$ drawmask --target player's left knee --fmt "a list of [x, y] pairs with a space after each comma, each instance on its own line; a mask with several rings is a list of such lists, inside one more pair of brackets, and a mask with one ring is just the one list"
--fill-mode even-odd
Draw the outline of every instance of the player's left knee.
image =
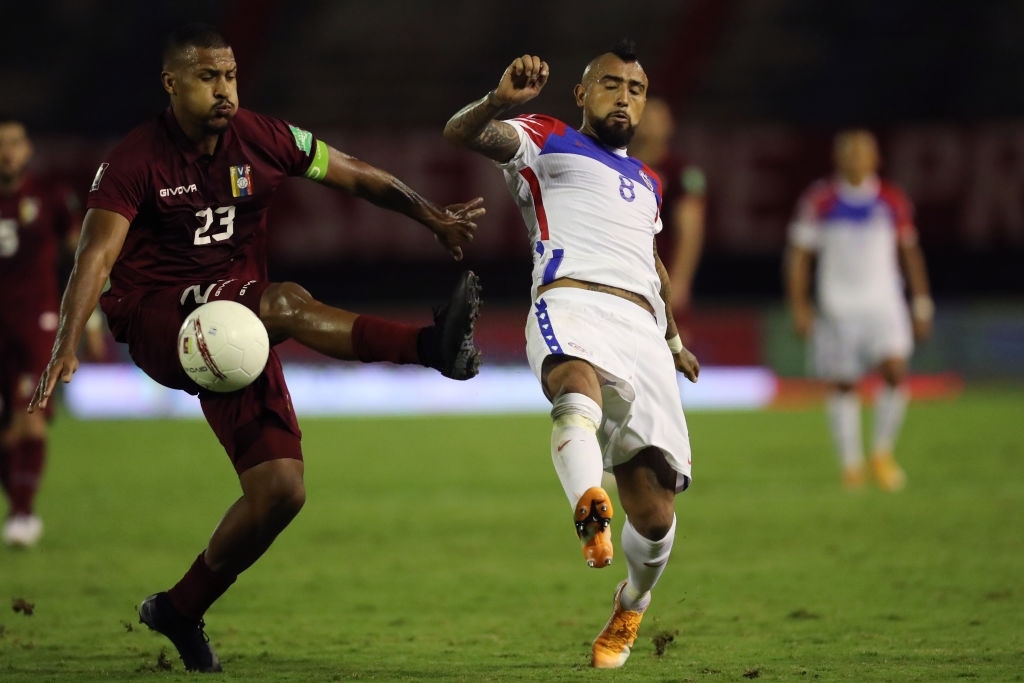
[[243, 492], [255, 516], [271, 526], [282, 526], [295, 517], [304, 505], [306, 498], [301, 461], [286, 458], [264, 461], [241, 474]]
[[303, 314], [314, 300], [311, 294], [302, 286], [293, 282], [272, 283], [264, 292], [260, 304], [260, 317], [266, 328], [272, 343], [278, 343], [292, 337], [297, 321], [301, 320]]
[[902, 359], [887, 359], [880, 365], [880, 373], [884, 381], [891, 386], [896, 386], [904, 381], [907, 371], [907, 363]]
[[309, 303], [313, 301], [312, 295], [302, 286], [293, 282], [282, 282], [270, 285], [263, 293], [260, 304], [260, 316], [268, 330], [271, 337], [287, 335], [290, 328], [291, 321], [302, 315]]
[[673, 530], [675, 519], [675, 511], [673, 506], [655, 505], [645, 511], [646, 514], [637, 515], [636, 517], [630, 516], [630, 522], [640, 535], [652, 541], [659, 541], [663, 539]]
[[40, 440], [45, 440], [47, 433], [47, 424], [44, 412], [40, 411], [31, 414], [22, 410], [15, 410], [11, 415], [9, 423], [0, 435], [0, 442], [6, 448], [12, 447], [17, 443], [25, 439]]
[[274, 481], [262, 497], [263, 516], [277, 520], [290, 520], [296, 516], [304, 505], [306, 498], [304, 485], [301, 480], [296, 482], [292, 481]]

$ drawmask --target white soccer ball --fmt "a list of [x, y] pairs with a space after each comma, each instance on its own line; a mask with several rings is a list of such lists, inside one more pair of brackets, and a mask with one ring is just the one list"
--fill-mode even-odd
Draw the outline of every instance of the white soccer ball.
[[228, 300], [216, 300], [199, 306], [184, 321], [179, 331], [177, 348], [181, 364], [187, 375], [200, 386], [211, 391], [224, 393], [239, 390], [251, 384], [264, 370], [269, 354], [269, 338], [265, 327], [256, 314], [240, 303]]

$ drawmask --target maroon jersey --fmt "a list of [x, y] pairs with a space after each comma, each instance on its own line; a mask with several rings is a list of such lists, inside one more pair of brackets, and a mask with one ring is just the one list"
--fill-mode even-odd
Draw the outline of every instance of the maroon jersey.
[[57, 258], [69, 233], [78, 229], [80, 218], [79, 204], [75, 195], [65, 188], [33, 176], [27, 176], [14, 194], [0, 194], [0, 425], [7, 414], [26, 408], [35, 385], [49, 358], [58, 322], [59, 290]]
[[57, 271], [57, 260], [62, 246], [69, 233], [78, 229], [80, 218], [79, 204], [75, 195], [65, 188], [28, 175], [14, 194], [0, 194], [0, 325], [7, 328], [30, 321], [33, 325], [44, 312], [56, 313], [59, 303], [59, 287]]
[[674, 233], [675, 229], [672, 223], [672, 214], [677, 203], [686, 195], [703, 195], [705, 191], [705, 176], [700, 168], [685, 161], [678, 155], [670, 153], [653, 168], [661, 180], [662, 190], [662, 217], [664, 228], [655, 238], [659, 254], [667, 266], [673, 254], [677, 237]]
[[110, 276], [110, 290], [100, 299], [115, 337], [123, 341], [128, 312], [142, 296], [157, 289], [198, 282], [230, 279], [261, 280], [267, 279], [267, 209], [276, 188], [289, 176], [303, 175], [309, 169], [318, 145], [310, 133], [278, 119], [239, 108], [213, 155], [202, 154], [184, 134], [169, 108], [160, 116], [130, 132], [99, 168], [88, 197], [87, 207], [115, 211], [131, 221], [125, 243]]

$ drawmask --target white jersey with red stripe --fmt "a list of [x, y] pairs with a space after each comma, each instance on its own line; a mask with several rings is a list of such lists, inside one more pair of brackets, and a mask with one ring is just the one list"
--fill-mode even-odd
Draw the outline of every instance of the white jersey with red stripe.
[[882, 310], [900, 310], [906, 307], [898, 256], [898, 243], [914, 243], [917, 238], [910, 202], [900, 188], [872, 176], [856, 187], [840, 179], [822, 180], [812, 185], [802, 196], [789, 232], [789, 241], [799, 247], [817, 252], [818, 261], [816, 274], [817, 296], [820, 312], [827, 316], [840, 316]]
[[506, 121], [515, 128], [521, 140], [518, 152], [507, 162], [499, 164], [528, 229], [533, 255], [532, 296], [536, 299], [537, 287], [563, 277], [618, 287], [644, 296], [658, 313], [658, 320], [664, 324], [664, 304], [660, 295], [660, 281], [654, 264], [654, 237], [662, 228], [660, 213], [662, 194], [660, 180], [654, 171], [622, 149], [611, 148], [553, 118], [541, 115], [522, 115]]

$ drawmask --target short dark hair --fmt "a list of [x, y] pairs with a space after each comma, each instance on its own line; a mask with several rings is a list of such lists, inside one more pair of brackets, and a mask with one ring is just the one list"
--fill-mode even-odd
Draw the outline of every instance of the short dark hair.
[[173, 30], [167, 37], [164, 45], [163, 58], [163, 64], [167, 64], [188, 47], [210, 49], [229, 48], [230, 44], [221, 32], [213, 26], [205, 23], [190, 23]]
[[617, 56], [623, 61], [628, 63], [638, 61], [635, 42], [629, 38], [622, 38], [614, 44], [608, 52]]

